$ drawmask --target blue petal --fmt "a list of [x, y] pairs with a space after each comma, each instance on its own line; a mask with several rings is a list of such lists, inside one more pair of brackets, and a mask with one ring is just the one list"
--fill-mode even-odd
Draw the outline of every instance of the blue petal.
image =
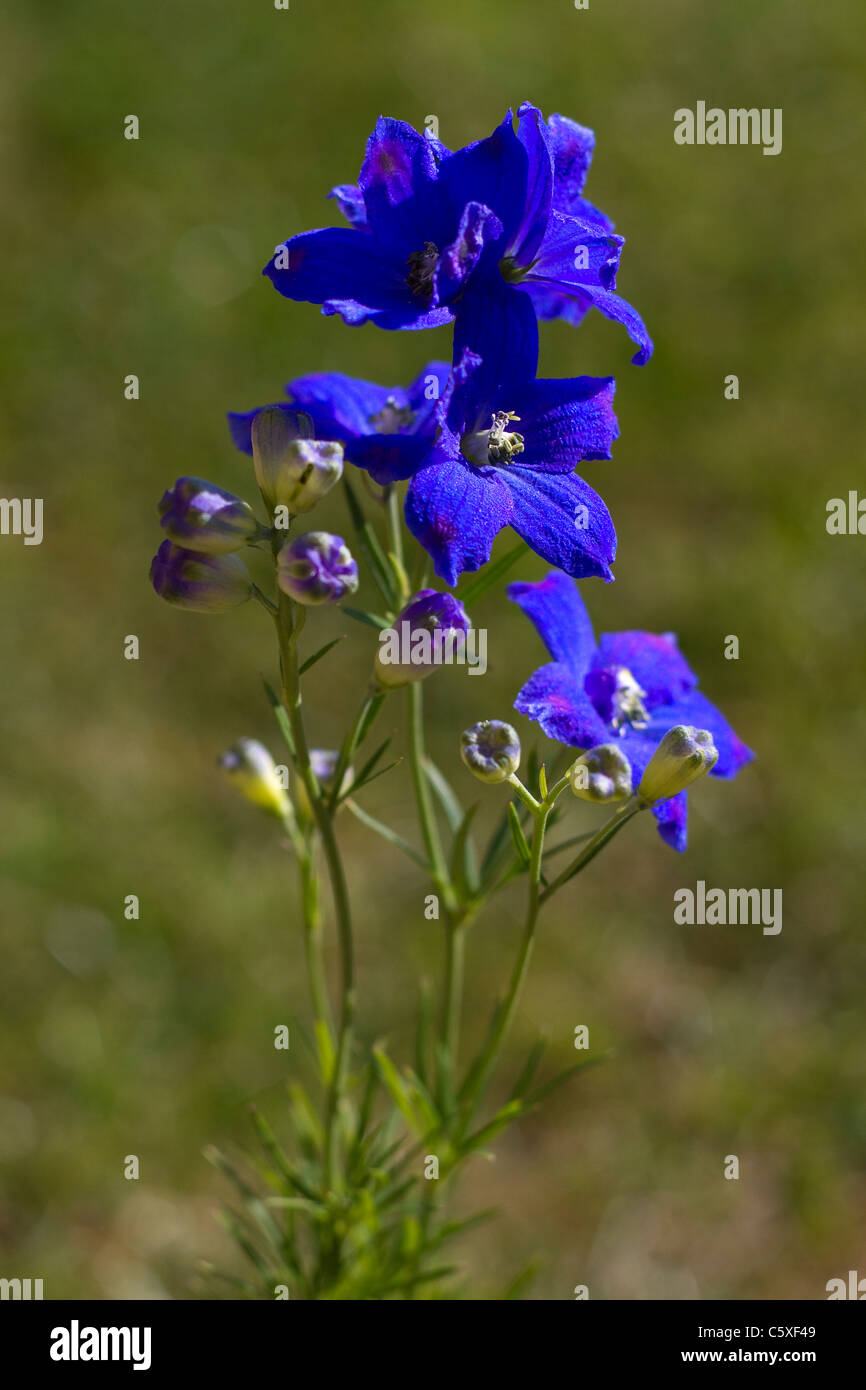
[[[565, 315], [578, 322], [589, 306], [596, 307], [607, 317], [623, 325], [639, 349], [632, 361], [643, 366], [652, 354], [653, 345], [642, 319], [635, 309], [614, 292], [623, 238], [608, 232], [597, 222], [551, 213], [549, 228], [537, 260], [524, 283], [534, 298], [538, 312], [543, 317], [551, 317], [562, 310], [559, 296], [576, 300], [575, 313]], [[588, 266], [575, 265], [577, 251], [585, 249]]]
[[433, 434], [436, 424], [435, 418], [437, 405], [444, 395], [449, 379], [451, 368], [449, 363], [435, 360], [428, 363], [406, 390], [407, 401], [416, 416], [408, 431], [415, 434]]
[[514, 387], [522, 385], [535, 377], [538, 361], [538, 328], [535, 310], [529, 297], [515, 286], [506, 284], [497, 273], [496, 277], [475, 278], [459, 302], [454, 332], [453, 361], [459, 364], [467, 351], [479, 359], [477, 367], [456, 390], [450, 416], [456, 430], [461, 431], [463, 427], [489, 427], [492, 404]]
[[502, 225], [498, 217], [484, 204], [470, 201], [463, 210], [456, 238], [453, 243], [441, 252], [435, 272], [436, 296], [441, 303], [449, 302], [461, 292], [468, 278], [475, 269], [487, 243], [498, 240], [502, 233]]
[[340, 185], [333, 188], [328, 195], [328, 199], [334, 199], [337, 203], [340, 211], [351, 225], [363, 229], [367, 228], [367, 219], [363, 193], [360, 188], [355, 185]]
[[435, 143], [403, 121], [380, 117], [367, 143], [366, 152], [358, 183], [364, 197], [368, 223], [376, 238], [403, 259], [432, 241], [441, 248], [449, 227], [453, 224], [447, 199], [438, 188], [440, 164]]
[[374, 427], [370, 419], [383, 409], [390, 396], [402, 407], [408, 404], [406, 393], [401, 387], [390, 388], [343, 374], [325, 372], [296, 378], [286, 384], [286, 392], [298, 406], [306, 410], [318, 420], [330, 420], [337, 433], [331, 435], [324, 433], [320, 437], [346, 439], [371, 433]]
[[[593, 665], [594, 669], [626, 667], [645, 692], [647, 708], [652, 712], [656, 706], [666, 706], [677, 700], [697, 684], [697, 678], [679, 651], [674, 634], [659, 635], [640, 631], [625, 631], [617, 633], [601, 635]], [[674, 719], [673, 724], [690, 721]]]
[[570, 379], [540, 379], [513, 389], [496, 402], [497, 408], [513, 410], [520, 419], [513, 427], [524, 436], [524, 451], [517, 457], [518, 466], [559, 473], [572, 472], [578, 460], [611, 458], [612, 445], [619, 432], [612, 404], [615, 390], [614, 379], [581, 377]]
[[645, 365], [653, 354], [653, 343], [640, 315], [629, 303], [616, 294], [606, 290], [583, 287], [577, 298], [585, 297], [591, 306], [596, 308], [606, 317], [623, 325], [626, 329], [632, 341], [639, 349], [632, 358], [632, 362], [637, 365]]
[[608, 510], [599, 496], [579, 476], [538, 472], [510, 465], [499, 472], [513, 499], [512, 527], [543, 558], [574, 577], [600, 576], [610, 583], [613, 577], [610, 567], [616, 552], [616, 535]]
[[305, 412], [299, 412], [291, 405], [284, 402], [278, 402], [271, 405], [258, 407], [248, 412], [227, 412], [227, 418], [232, 439], [237, 449], [252, 456], [251, 426], [253, 421], [262, 409], [278, 409], [284, 412], [292, 421], [299, 436], [308, 437], [312, 432], [322, 438], [328, 437], [319, 433], [314, 419], [304, 420]]
[[376, 482], [383, 486], [412, 477], [430, 456], [430, 440], [419, 435], [407, 434], [373, 434], [346, 443], [345, 457], [353, 464], [366, 470]]
[[451, 155], [442, 165], [441, 180], [449, 195], [455, 220], [459, 220], [467, 203], [474, 201], [483, 203], [499, 217], [503, 230], [501, 255], [516, 244], [527, 245], [531, 256], [536, 248], [547, 219], [552, 189], [552, 163], [542, 131], [530, 113], [521, 122], [521, 133], [516, 134], [511, 110], [490, 137], [472, 143]]
[[663, 712], [672, 716], [668, 727], [680, 723], [707, 730], [712, 734], [719, 757], [710, 775], [723, 778], [733, 778], [743, 766], [754, 760], [756, 754], [744, 744], [718, 709], [699, 690], [690, 690], [666, 709], [653, 711], [653, 724], [657, 722]]
[[608, 732], [583, 691], [581, 682], [570, 666], [555, 662], [539, 668], [521, 689], [514, 703], [514, 708], [539, 724], [547, 736], [559, 742], [581, 749], [586, 749], [608, 741]]
[[613, 289], [625, 238], [605, 230], [602, 225], [571, 215], [551, 213], [546, 233], [528, 277], [534, 283], [541, 282], [570, 293], [587, 287]]
[[408, 490], [405, 506], [406, 521], [410, 531], [433, 558], [437, 574], [453, 585], [462, 571], [479, 569], [489, 558], [494, 538], [510, 520], [512, 507], [510, 495], [495, 471], [480, 473], [460, 459], [455, 459], [441, 441], [431, 456], [431, 463], [414, 476]]
[[595, 145], [595, 136], [592, 130], [558, 114], [551, 114], [548, 123], [548, 131], [554, 166], [553, 206], [556, 211], [570, 213], [574, 211], [574, 201], [583, 202], [581, 198], [592, 159]]
[[508, 586], [507, 595], [531, 620], [555, 662], [565, 664], [582, 680], [595, 650], [595, 641], [590, 617], [576, 584], [561, 571], [554, 570], [539, 582], [516, 582]]
[[[361, 322], [385, 313], [410, 319], [418, 316], [418, 306], [406, 282], [405, 263], [387, 255], [380, 242], [369, 233], [355, 228], [324, 228], [291, 238], [276, 253], [263, 272], [282, 295], [290, 299], [329, 306], [344, 306], [338, 309], [348, 321]], [[288, 267], [277, 266], [277, 259], [288, 259]]]
[[653, 808], [653, 813], [659, 824], [659, 834], [665, 843], [679, 852], [684, 852], [687, 847], [687, 792], [682, 792], [677, 795], [661, 803]]

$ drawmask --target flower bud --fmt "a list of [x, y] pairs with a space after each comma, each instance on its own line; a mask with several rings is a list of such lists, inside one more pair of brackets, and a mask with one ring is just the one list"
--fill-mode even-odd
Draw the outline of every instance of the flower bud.
[[642, 805], [648, 806], [673, 797], [715, 766], [718, 756], [711, 733], [690, 726], [678, 725], [668, 731], [657, 747], [642, 777], [637, 794]]
[[[310, 749], [310, 764], [317, 780], [324, 791], [329, 792], [333, 789], [334, 780], [340, 755], [337, 750], [315, 749]], [[353, 772], [351, 766], [344, 771], [340, 790], [344, 794], [353, 781]]]
[[343, 447], [341, 443], [299, 437], [296, 419], [292, 415], [277, 408], [267, 408], [257, 414], [250, 429], [256, 478], [266, 504], [271, 511], [278, 505], [285, 506], [291, 515], [309, 511], [341, 479], [343, 468]]
[[632, 794], [632, 771], [630, 762], [619, 746], [613, 742], [591, 748], [579, 757], [569, 770], [568, 776], [572, 792], [579, 798], [595, 803], [622, 801]]
[[325, 532], [309, 532], [292, 539], [280, 550], [277, 560], [277, 581], [280, 588], [299, 604], [312, 605], [337, 602], [355, 592], [358, 586], [358, 567], [342, 537]]
[[218, 759], [218, 764], [238, 790], [250, 801], [280, 819], [284, 819], [290, 807], [287, 791], [281, 784], [277, 768], [268, 750], [259, 741], [249, 738], [241, 738]]
[[234, 554], [214, 555], [180, 548], [165, 539], [152, 561], [150, 576], [155, 592], [166, 601], [191, 610], [203, 612], [216, 612], [234, 608], [252, 596], [252, 581], [242, 561]]
[[518, 734], [510, 724], [497, 720], [482, 720], [463, 732], [461, 739], [461, 758], [468, 770], [478, 779], [490, 785], [504, 781], [517, 771], [520, 764], [521, 748]]
[[186, 477], [178, 480], [173, 487], [165, 492], [159, 504], [162, 528], [173, 543], [203, 553], [220, 554], [235, 551], [264, 531], [257, 521], [249, 504], [230, 493], [202, 479]]
[[438, 665], [453, 660], [455, 651], [465, 644], [466, 634], [471, 630], [471, 622], [462, 604], [451, 595], [427, 589], [419, 591], [395, 619], [394, 626], [380, 633], [375, 665], [375, 677], [381, 687], [390, 690], [424, 678]]

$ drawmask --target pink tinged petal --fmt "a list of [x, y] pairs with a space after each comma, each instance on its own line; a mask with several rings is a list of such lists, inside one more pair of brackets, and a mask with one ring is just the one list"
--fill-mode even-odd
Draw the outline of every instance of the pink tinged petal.
[[555, 662], [567, 665], [580, 677], [581, 681], [595, 651], [595, 641], [590, 617], [576, 584], [563, 571], [553, 570], [540, 582], [513, 582], [507, 589], [507, 597], [517, 604], [531, 621]]
[[514, 703], [514, 708], [540, 725], [547, 736], [569, 746], [585, 749], [609, 741], [609, 732], [589, 701], [571, 667], [553, 662], [538, 669], [521, 689]]
[[480, 473], [465, 463], [446, 456], [441, 449], [435, 449], [430, 464], [413, 477], [406, 497], [405, 516], [410, 531], [433, 558], [437, 574], [453, 585], [462, 571], [478, 569], [488, 561], [495, 536], [511, 520], [512, 504], [509, 492], [495, 471]]

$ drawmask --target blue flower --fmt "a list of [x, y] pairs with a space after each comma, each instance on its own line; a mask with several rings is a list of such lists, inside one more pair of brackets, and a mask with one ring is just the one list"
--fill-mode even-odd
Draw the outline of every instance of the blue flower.
[[470, 284], [516, 284], [526, 291], [542, 317], [563, 316], [576, 323], [592, 306], [624, 325], [638, 348], [634, 362], [645, 363], [653, 347], [639, 314], [614, 292], [623, 239], [612, 231], [612, 223], [581, 196], [593, 146], [593, 133], [557, 115], [547, 125], [536, 106], [522, 104], [516, 131], [511, 110], [492, 135], [454, 152], [401, 121], [381, 117], [369, 139], [357, 186], [339, 185], [331, 194], [351, 225], [319, 229], [292, 237], [280, 246], [264, 271], [281, 294], [291, 299], [320, 304], [324, 314], [340, 314], [350, 325], [371, 321], [386, 329], [419, 329], [449, 323], [462, 308], [463, 297]]
[[[305, 422], [307, 430], [319, 439], [343, 442], [345, 458], [368, 471], [381, 485], [410, 477], [427, 455], [437, 428], [435, 409], [448, 381], [450, 367], [445, 362], [431, 361], [408, 387], [387, 387], [337, 373], [320, 373], [294, 379], [285, 388], [290, 401], [278, 405], [292, 423]], [[251, 430], [253, 420], [265, 406], [246, 413], [229, 413], [228, 421], [234, 443], [242, 452], [253, 454]]]
[[[638, 631], [604, 634], [596, 644], [588, 614], [574, 584], [562, 573], [553, 572], [540, 582], [510, 584], [507, 594], [533, 622], [554, 661], [537, 670], [519, 692], [514, 708], [538, 723], [550, 739], [585, 750], [617, 739], [632, 766], [632, 791], [636, 789], [657, 746], [672, 726], [683, 724], [709, 731], [719, 755], [710, 775], [729, 779], [754, 757], [719, 712], [697, 689], [697, 679], [679, 652], [673, 634], [657, 635]], [[653, 807], [662, 839], [679, 851], [686, 848], [687, 793], [682, 792]]]
[[404, 509], [410, 531], [433, 557], [437, 573], [452, 585], [462, 571], [479, 569], [489, 558], [494, 539], [500, 530], [509, 525], [541, 556], [573, 576], [600, 576], [609, 582], [617, 545], [614, 527], [604, 502], [573, 470], [580, 459], [608, 459], [618, 431], [612, 404], [615, 386], [613, 378], [535, 379], [537, 344], [534, 313], [527, 297], [504, 285], [495, 297], [484, 296], [483, 312], [459, 319], [455, 331], [455, 368], [438, 409], [440, 434], [409, 485]]

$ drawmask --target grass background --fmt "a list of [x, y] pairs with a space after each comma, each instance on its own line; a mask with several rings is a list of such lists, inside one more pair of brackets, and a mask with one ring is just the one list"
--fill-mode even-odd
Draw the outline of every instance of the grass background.
[[[332, 219], [327, 189], [355, 177], [367, 132], [381, 111], [421, 125], [431, 112], [450, 147], [483, 135], [524, 97], [593, 126], [599, 142], [587, 192], [628, 236], [619, 288], [643, 313], [657, 344], [651, 365], [634, 369], [625, 333], [600, 318], [542, 328], [544, 374], [616, 373], [621, 434], [614, 461], [584, 470], [609, 503], [621, 538], [616, 584], [582, 586], [598, 629], [669, 629], [759, 760], [734, 784], [703, 783], [692, 796], [690, 851], [676, 857], [641, 819], [547, 915], [508, 1053], [507, 1079], [540, 1029], [552, 1035], [552, 1064], [568, 1064], [574, 1025], [588, 1023], [594, 1050], [616, 1051], [467, 1172], [460, 1206], [500, 1204], [502, 1218], [462, 1249], [469, 1296], [493, 1293], [536, 1251], [543, 1265], [527, 1297], [564, 1299], [582, 1282], [594, 1298], [823, 1297], [827, 1279], [866, 1266], [863, 865], [863, 538], [826, 535], [826, 501], [862, 484], [862, 283], [851, 274], [864, 244], [862, 44], [853, 3], [596, 0], [579, 12], [566, 0], [290, 4], [69, 0], [62, 6], [31, 3], [2, 20], [5, 313], [1, 321], [3, 495], [45, 497], [43, 546], [0, 539], [3, 648], [0, 1034], [0, 1274], [44, 1278], [46, 1297], [195, 1297], [194, 1258], [235, 1259], [212, 1216], [222, 1188], [200, 1155], [206, 1141], [247, 1143], [244, 1103], [255, 1094], [279, 1126], [282, 1082], [305, 1058], [273, 1051], [274, 1024], [305, 1017], [295, 886], [267, 828], [221, 784], [213, 759], [241, 733], [276, 742], [257, 674], [275, 667], [267, 620], [251, 607], [214, 619], [170, 611], [147, 586], [161, 490], [185, 472], [252, 495], [249, 462], [230, 448], [223, 413], [274, 399], [289, 376], [330, 368], [402, 383], [450, 343], [444, 330], [423, 337], [350, 328], [278, 297], [258, 273], [278, 240]], [[355, 823], [343, 826], [357, 918], [362, 1031], [407, 1049], [418, 973], [438, 969], [440, 943], [413, 869]], [[542, 651], [527, 622], [495, 593], [474, 614], [490, 630], [490, 672], [483, 682], [449, 670], [428, 684], [433, 749], [468, 799], [475, 793], [455, 756], [457, 732], [478, 716], [503, 715]], [[673, 925], [673, 892], [702, 878], [710, 885], [783, 888], [784, 931]], [[672, 112], [696, 103], [784, 108], [784, 149], [676, 147]], [[353, 627], [345, 644], [309, 678], [315, 742], [333, 744], [370, 664], [370, 633], [329, 612], [312, 640]], [[477, 923], [470, 948], [467, 1031], [479, 1032], [517, 946], [518, 896]], [[369, 809], [404, 824], [410, 814], [403, 768], [370, 789]], [[346, 526], [338, 499], [322, 508], [323, 525]], [[141, 1181], [123, 1180], [124, 1155], [140, 1156]], [[722, 1179], [725, 1155], [740, 1156], [740, 1181]], [[140, 376], [141, 400], [123, 400], [126, 374]], [[126, 114], [140, 116], [139, 142], [122, 138]], [[140, 921], [123, 919], [128, 893], [141, 896]], [[740, 400], [723, 399], [726, 374], [739, 375]], [[122, 659], [129, 633], [140, 637], [140, 661]], [[740, 637], [739, 661], [723, 659], [726, 635]], [[539, 577], [545, 567], [529, 559], [513, 577]], [[403, 742], [397, 702], [383, 721]]]

